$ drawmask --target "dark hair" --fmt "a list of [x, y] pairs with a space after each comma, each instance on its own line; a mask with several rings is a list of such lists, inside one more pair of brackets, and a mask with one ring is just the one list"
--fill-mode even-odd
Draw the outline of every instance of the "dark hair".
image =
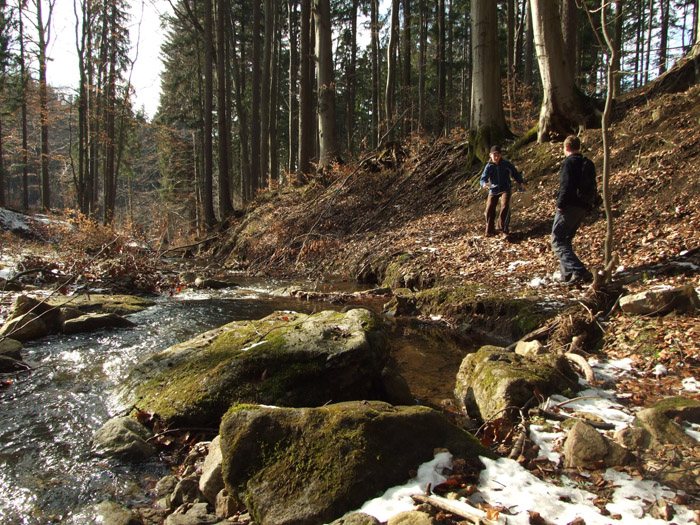
[[490, 153], [501, 153], [501, 149], [499, 145], [493, 145], [490, 149]]
[[574, 152], [579, 152], [581, 145], [581, 141], [577, 136], [571, 135], [567, 136], [564, 142], [564, 145], [567, 150]]

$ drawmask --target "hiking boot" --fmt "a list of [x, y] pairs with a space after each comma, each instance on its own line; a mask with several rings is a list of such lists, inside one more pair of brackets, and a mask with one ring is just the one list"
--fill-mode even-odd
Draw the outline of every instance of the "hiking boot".
[[567, 284], [572, 285], [576, 285], [589, 283], [593, 281], [593, 277], [592, 273], [588, 271], [584, 273], [574, 273], [567, 282]]

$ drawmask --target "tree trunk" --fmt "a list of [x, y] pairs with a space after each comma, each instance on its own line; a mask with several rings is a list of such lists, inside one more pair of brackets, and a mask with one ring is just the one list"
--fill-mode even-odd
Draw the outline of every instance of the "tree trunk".
[[574, 80], [566, 58], [558, 9], [551, 0], [531, 0], [534, 35], [535, 44], [543, 90], [543, 100], [539, 119], [538, 142], [549, 141], [554, 136], [564, 136], [577, 131], [580, 125], [584, 124], [585, 117], [581, 101], [574, 85]]
[[670, 6], [669, 0], [661, 0], [660, 5], [661, 26], [660, 31], [659, 62], [659, 75], [662, 75], [667, 69], [667, 54], [669, 30]]
[[274, 23], [273, 4], [272, 0], [263, 0], [263, 20], [264, 28], [261, 87], [261, 112], [260, 119], [261, 123], [260, 164], [260, 188], [268, 186], [269, 162], [269, 143], [271, 103], [271, 65], [272, 49], [274, 36]]
[[[411, 37], [411, 0], [403, 0], [403, 43], [403, 69], [402, 90], [403, 94], [402, 101], [402, 107], [404, 111], [412, 107], [411, 65], [412, 38]], [[405, 126], [406, 136], [411, 130], [410, 126]], [[412, 127], [413, 118], [409, 118]]]
[[300, 67], [299, 104], [299, 141], [298, 172], [301, 177], [311, 172], [311, 158], [313, 150], [314, 137], [313, 130], [313, 109], [312, 105], [313, 97], [312, 77], [313, 73], [310, 43], [311, 35], [311, 0], [301, 0], [300, 23]]
[[213, 200], [213, 124], [212, 116], [213, 108], [213, 13], [212, 0], [204, 0], [204, 105], [203, 150], [203, 171], [203, 191], [204, 217], [206, 228], [212, 229], [215, 223]]
[[346, 73], [347, 82], [346, 99], [346, 117], [347, 149], [351, 157], [355, 150], [355, 115], [356, 93], [356, 84], [357, 80], [356, 76], [357, 64], [357, 24], [358, 0], [352, 0], [352, 4], [350, 18], [351, 27], [350, 32], [350, 40], [349, 45], [351, 54]]
[[379, 97], [379, 41], [378, 0], [370, 0], [371, 52], [371, 67], [372, 113], [371, 136], [370, 144], [373, 149], [377, 147], [379, 138], [379, 116], [380, 112]]
[[446, 85], [446, 53], [445, 30], [445, 0], [437, 0], [437, 29], [438, 33], [437, 38], [437, 115], [436, 130], [438, 134], [442, 135], [445, 130], [445, 107]]
[[527, 11], [525, 17], [525, 25], [524, 48], [523, 52], [524, 58], [523, 83], [527, 86], [531, 87], [533, 84], [533, 54], [534, 56], [533, 43], [534, 36], [533, 34], [532, 17], [531, 0], [526, 0], [526, 7]]
[[624, 10], [624, 4], [622, 0], [615, 0], [615, 15], [613, 52], [611, 65], [613, 69], [613, 75], [612, 94], [613, 98], [619, 97], [621, 90], [621, 82], [622, 78], [621, 67], [621, 56], [623, 36]]
[[389, 42], [387, 48], [387, 75], [385, 93], [385, 116], [386, 124], [389, 129], [393, 128], [394, 108], [394, 88], [397, 64], [396, 54], [398, 45], [399, 25], [399, 0], [392, 0], [391, 17], [389, 37]]
[[340, 157], [335, 128], [336, 113], [335, 106], [335, 86], [333, 72], [333, 65], [332, 32], [329, 0], [313, 0], [313, 6], [316, 40], [318, 107], [319, 160], [319, 166], [322, 170]]
[[228, 89], [226, 66], [226, 25], [225, 20], [228, 3], [223, 0], [217, 0], [216, 37], [217, 52], [216, 56], [217, 84], [218, 142], [218, 180], [219, 188], [218, 201], [219, 215], [222, 221], [226, 219], [234, 213], [231, 199], [231, 191], [229, 165], [229, 151], [230, 151], [228, 107], [230, 89]]
[[42, 0], [36, 0], [37, 16], [39, 79], [41, 154], [41, 198], [42, 208], [48, 211], [51, 207], [51, 199], [49, 165], [48, 88], [46, 75], [47, 65], [46, 48], [50, 40], [49, 27], [50, 29], [53, 7], [53, 3], [49, 2], [49, 10], [47, 22], [44, 24], [42, 13]]
[[252, 98], [251, 131], [251, 163], [250, 186], [249, 193], [252, 198], [255, 194], [256, 190], [261, 187], [261, 143], [262, 139], [261, 116], [261, 103], [265, 103], [268, 101], [261, 101], [262, 86], [261, 71], [262, 64], [260, 34], [261, 24], [260, 0], [252, 0], [253, 25], [252, 32], [252, 61], [251, 66], [252, 70], [251, 81]]
[[298, 33], [299, 29], [298, 16], [298, 12], [299, 0], [288, 0], [287, 4], [288, 12], [288, 29], [289, 51], [290, 57], [289, 61], [288, 80], [288, 105], [289, 109], [288, 128], [288, 155], [287, 170], [290, 174], [295, 172], [297, 166], [298, 146], [298, 129], [299, 107], [297, 96], [299, 63], [298, 42]]
[[269, 119], [269, 171], [269, 187], [272, 189], [280, 185], [278, 150], [277, 125], [278, 109], [279, 83], [279, 68], [278, 60], [281, 43], [281, 35], [277, 27], [277, 15], [275, 11], [273, 25], [274, 29], [273, 38], [273, 48], [271, 58], [271, 87]]
[[23, 9], [21, 6], [18, 11], [19, 15], [20, 43], [20, 57], [21, 97], [22, 142], [22, 171], [23, 205], [24, 210], [28, 212], [29, 206], [28, 169], [28, 134], [27, 111], [27, 77], [25, 62], [25, 43], [23, 17]]
[[472, 76], [471, 127], [473, 131], [474, 146], [479, 156], [486, 156], [490, 146], [499, 142], [509, 134], [505, 120], [502, 100], [499, 68], [493, 66], [499, 63], [498, 42], [497, 8], [496, 3], [489, 0], [473, 0], [471, 5], [472, 41], [472, 55], [473, 59]]
[[570, 69], [570, 74], [574, 79], [574, 84], [577, 75], [576, 60], [578, 53], [578, 8], [575, 0], [562, 0], [561, 7], [561, 21], [562, 33], [564, 45], [566, 62]]
[[425, 79], [426, 57], [427, 40], [426, 17], [426, 0], [419, 0], [419, 53], [418, 76], [418, 121], [421, 127], [425, 127]]

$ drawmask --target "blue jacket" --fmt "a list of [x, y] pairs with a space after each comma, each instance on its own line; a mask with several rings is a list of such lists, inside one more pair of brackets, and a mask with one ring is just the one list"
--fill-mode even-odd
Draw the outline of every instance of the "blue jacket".
[[509, 161], [501, 158], [498, 164], [489, 161], [485, 167], [481, 176], [480, 184], [483, 188], [489, 181], [492, 185], [490, 189], [490, 194], [498, 194], [506, 192], [511, 192], [511, 177], [521, 184], [523, 183], [523, 177]]

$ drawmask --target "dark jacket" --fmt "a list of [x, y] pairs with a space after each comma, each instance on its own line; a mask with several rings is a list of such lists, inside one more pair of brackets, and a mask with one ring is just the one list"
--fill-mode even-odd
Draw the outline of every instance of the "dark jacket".
[[490, 194], [498, 194], [511, 191], [511, 177], [515, 179], [518, 183], [523, 183], [523, 177], [509, 161], [501, 158], [498, 164], [489, 161], [482, 172], [480, 183], [482, 187], [487, 183], [491, 182]]
[[564, 160], [559, 174], [560, 178], [560, 184], [559, 189], [556, 195], [556, 208], [563, 209], [568, 206], [578, 206], [584, 208], [590, 208], [592, 203], [582, 201], [579, 197], [578, 189], [583, 184], [582, 180], [592, 178], [595, 182], [595, 165], [578, 152], [568, 155]]

